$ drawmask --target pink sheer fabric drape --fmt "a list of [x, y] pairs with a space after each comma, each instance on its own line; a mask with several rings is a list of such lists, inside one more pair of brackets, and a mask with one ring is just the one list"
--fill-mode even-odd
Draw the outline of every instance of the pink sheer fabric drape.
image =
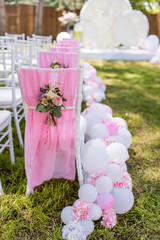
[[78, 44], [79, 44], [79, 39], [73, 38], [68, 38], [70, 39], [65, 38], [61, 41], [63, 42], [67, 41], [65, 42], [74, 42]]
[[59, 42], [61, 43], [57, 43], [56, 46], [69, 47], [77, 47], [80, 45], [74, 42]]
[[74, 68], [78, 67], [79, 61], [79, 54], [77, 53], [71, 53], [49, 52], [45, 52], [43, 51], [39, 53], [40, 61], [40, 67], [43, 68], [49, 68], [53, 61], [57, 60], [58, 59], [60, 64], [64, 64], [66, 67], [70, 68]]
[[[29, 109], [26, 119], [25, 138], [25, 167], [28, 183], [32, 193], [35, 187], [52, 178], [62, 178], [74, 180], [75, 176], [75, 142], [76, 122], [75, 109], [69, 110], [62, 110], [62, 117], [57, 120], [57, 127], [45, 123], [47, 113], [40, 113], [33, 109]], [[28, 106], [35, 107], [38, 103], [37, 98], [40, 88], [47, 84], [54, 82], [60, 83], [60, 88], [68, 102], [64, 102], [65, 107], [75, 107], [76, 103], [75, 95], [77, 94], [77, 90], [79, 75], [79, 69], [60, 69], [56, 70], [48, 69], [28, 69], [22, 68], [20, 71], [20, 79], [23, 96]]]
[[73, 52], [78, 53], [79, 52], [79, 48], [77, 47], [58, 47], [54, 46], [56, 47], [51, 47], [51, 51], [54, 52], [71, 52], [72, 53]]

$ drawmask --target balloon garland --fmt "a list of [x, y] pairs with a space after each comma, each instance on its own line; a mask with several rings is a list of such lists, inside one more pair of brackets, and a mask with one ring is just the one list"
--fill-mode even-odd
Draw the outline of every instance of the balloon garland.
[[113, 117], [113, 110], [108, 106], [99, 102], [105, 98], [106, 87], [102, 82], [101, 78], [97, 77], [96, 69], [88, 63], [85, 63], [83, 94], [83, 99], [88, 107], [84, 110], [82, 114], [87, 123], [87, 128], [85, 134], [85, 143], [82, 148], [82, 164], [84, 175], [84, 183], [80, 188], [78, 192], [78, 198], [72, 206], [68, 206], [63, 209], [61, 215], [61, 219], [65, 225], [62, 230], [62, 238], [68, 240], [86, 240], [88, 235], [92, 233], [94, 229], [94, 225], [93, 221], [96, 221], [102, 217], [101, 225], [107, 228], [113, 228], [117, 222], [117, 214], [123, 214], [129, 211], [132, 207], [134, 203], [134, 197], [132, 191], [132, 180], [127, 170], [126, 162], [129, 158], [128, 149], [132, 142], [132, 136], [128, 129], [127, 123], [123, 118], [117, 117]]

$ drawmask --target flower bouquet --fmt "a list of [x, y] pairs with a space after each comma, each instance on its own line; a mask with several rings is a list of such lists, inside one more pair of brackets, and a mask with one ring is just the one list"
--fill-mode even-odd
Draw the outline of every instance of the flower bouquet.
[[67, 68], [64, 64], [60, 64], [58, 59], [54, 61], [53, 62], [50, 66], [50, 68], [54, 69], [63, 68]]
[[69, 23], [73, 23], [73, 24], [79, 21], [79, 19], [76, 13], [72, 12], [68, 12], [68, 13], [65, 11], [63, 11], [62, 14], [62, 16], [57, 19], [61, 22], [61, 24], [64, 26]]
[[50, 125], [52, 126], [52, 125], [56, 126], [57, 124], [55, 118], [59, 118], [62, 116], [61, 112], [61, 108], [64, 107], [63, 104], [63, 102], [67, 101], [63, 96], [63, 95], [60, 90], [59, 85], [58, 83], [53, 83], [50, 85], [45, 85], [45, 87], [44, 88], [40, 88], [40, 92], [38, 95], [38, 99], [39, 103], [36, 107], [36, 111], [38, 112], [42, 112], [49, 113], [46, 119], [46, 124], [49, 120]]
[[79, 21], [79, 18], [76, 13], [72, 12], [68, 12], [64, 11], [62, 12], [62, 16], [57, 19], [61, 22], [62, 26], [65, 26], [65, 29], [64, 30], [72, 34], [72, 32], [74, 28], [75, 23]]

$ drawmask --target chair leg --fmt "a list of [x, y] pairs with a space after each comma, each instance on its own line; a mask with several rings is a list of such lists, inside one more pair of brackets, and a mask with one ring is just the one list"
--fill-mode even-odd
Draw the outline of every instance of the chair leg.
[[8, 128], [9, 132], [8, 137], [10, 141], [9, 145], [10, 155], [11, 163], [14, 164], [15, 162], [14, 152], [13, 141], [12, 134], [11, 121], [10, 122], [8, 126]]
[[13, 106], [13, 112], [15, 123], [18, 136], [19, 142], [21, 146], [22, 148], [23, 146], [23, 141], [21, 132], [19, 124], [17, 112], [17, 108]]
[[26, 193], [26, 197], [29, 197], [31, 193], [30, 188], [28, 183], [27, 181]]
[[0, 195], [3, 194], [2, 184], [1, 183], [1, 179], [0, 181]]

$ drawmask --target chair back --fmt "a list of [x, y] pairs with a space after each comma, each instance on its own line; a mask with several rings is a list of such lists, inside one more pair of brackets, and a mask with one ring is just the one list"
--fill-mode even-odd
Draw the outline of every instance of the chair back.
[[50, 68], [51, 64], [56, 60], [59, 60], [59, 63], [64, 65], [65, 66], [69, 68], [74, 68], [78, 67], [79, 63], [79, 55], [78, 53], [74, 53], [68, 52], [69, 53], [61, 52], [48, 52], [40, 51], [39, 55], [40, 67], [43, 68]]
[[[82, 88], [82, 76], [80, 68], [54, 69], [37, 69], [39, 68], [32, 69], [22, 68], [19, 73], [21, 89], [22, 90], [23, 100], [26, 111], [25, 146], [25, 165], [28, 183], [32, 193], [34, 187], [39, 185], [43, 182], [52, 178], [64, 178], [74, 180], [75, 176], [75, 158], [78, 152], [77, 145], [79, 138], [79, 131], [80, 117], [81, 94]], [[62, 117], [57, 119], [57, 126], [50, 126], [46, 121], [47, 113], [36, 112], [35, 108], [38, 103], [38, 94], [40, 90], [40, 87], [44, 87], [45, 84], [50, 84], [54, 82], [59, 83], [61, 91], [67, 100], [68, 101], [64, 103], [65, 109], [62, 110]], [[79, 172], [81, 171], [80, 162], [78, 165]], [[78, 174], [82, 177], [82, 173]]]

